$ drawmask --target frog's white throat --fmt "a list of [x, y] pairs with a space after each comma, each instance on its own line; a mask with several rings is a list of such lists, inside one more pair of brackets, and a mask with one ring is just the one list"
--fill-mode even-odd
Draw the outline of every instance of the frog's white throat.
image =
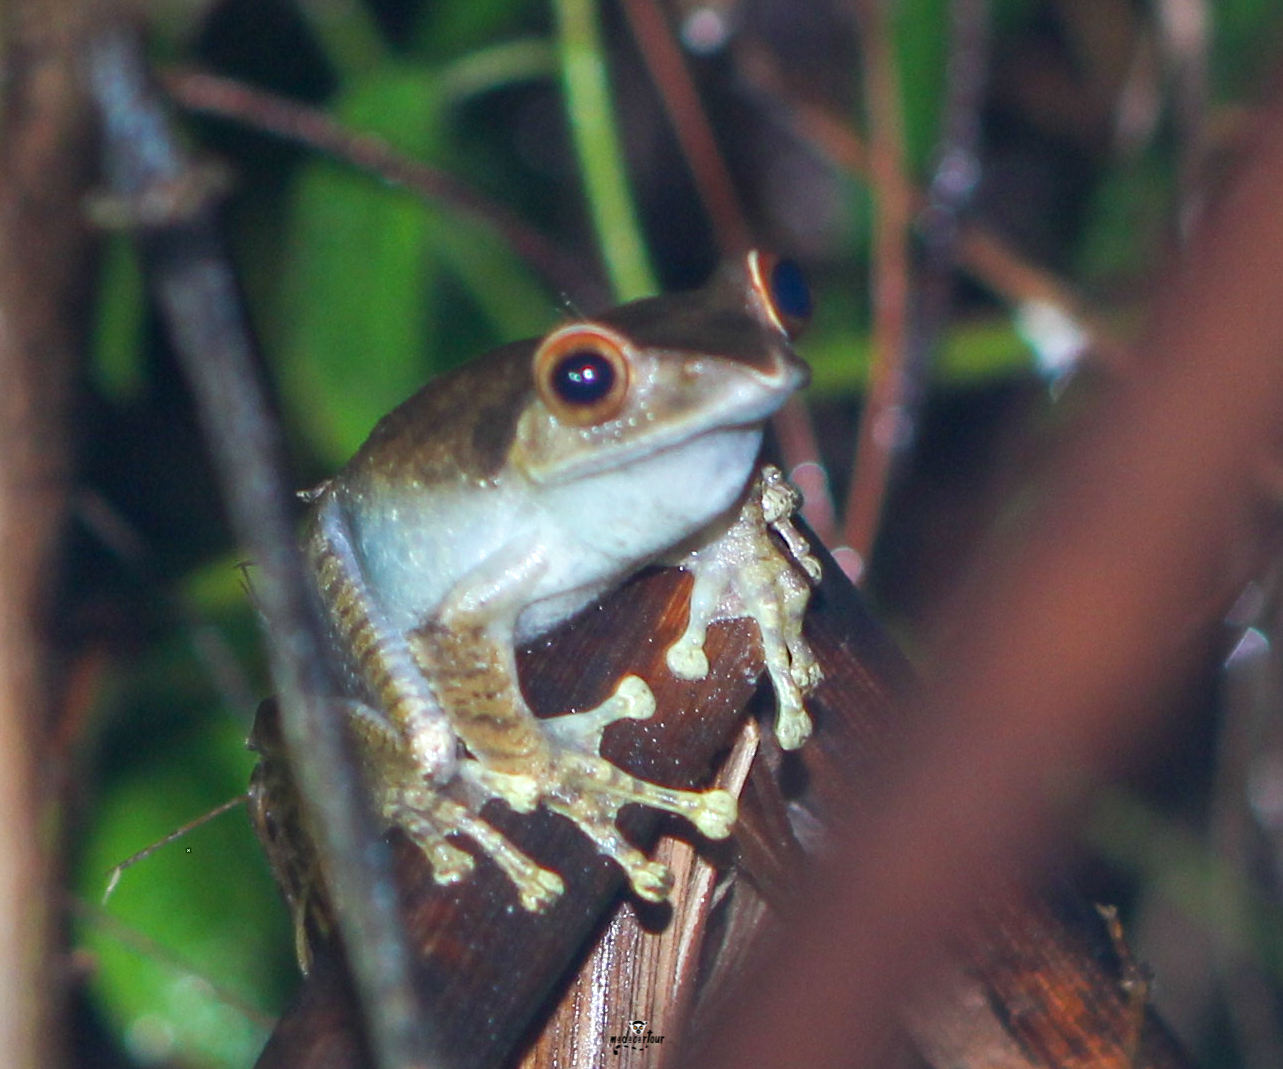
[[411, 489], [364, 500], [360, 509], [345, 501], [358, 556], [388, 627], [409, 631], [435, 615], [460, 584], [489, 590], [513, 609], [518, 642], [539, 636], [630, 576], [723, 520], [738, 504], [752, 476], [763, 434], [760, 423], [744, 427], [720, 427], [627, 462], [566, 481], [540, 483], [517, 477], [497, 481], [484, 490], [461, 486], [427, 498]]
[[516, 626], [518, 641], [536, 637], [645, 566], [666, 555], [701, 532], [722, 522], [737, 507], [753, 474], [762, 440], [762, 426], [758, 424], [746, 427], [720, 428], [619, 466], [562, 485], [545, 485], [539, 494], [538, 528], [541, 540], [558, 547], [530, 602], [520, 614]]

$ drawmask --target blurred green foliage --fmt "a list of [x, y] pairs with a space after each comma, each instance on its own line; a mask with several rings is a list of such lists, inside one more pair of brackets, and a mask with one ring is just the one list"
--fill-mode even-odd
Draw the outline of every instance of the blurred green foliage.
[[[141, 947], [89, 914], [81, 923], [81, 938], [93, 961], [91, 989], [113, 1021], [131, 1054], [142, 1063], [175, 1060], [178, 1064], [242, 1066], [250, 1064], [266, 1038], [265, 1024], [287, 993], [292, 964], [288, 918], [275, 902], [271, 877], [241, 807], [193, 831], [127, 870], [105, 908], [110, 917], [147, 939]], [[106, 872], [141, 846], [173, 831], [176, 822], [201, 813], [243, 790], [252, 762], [241, 725], [187, 703], [193, 726], [161, 741], [141, 741], [134, 760], [113, 770], [110, 784], [94, 814], [94, 830], [81, 859], [80, 894], [88, 901], [102, 894]], [[151, 943], [170, 950], [171, 957], [153, 955]], [[241, 1009], [242, 1003], [259, 1014], [254, 1019]], [[222, 989], [237, 997], [236, 1003], [224, 998]]]
[[[266, 1037], [265, 1024], [289, 990], [293, 968], [289, 918], [277, 898], [267, 866], [242, 805], [128, 867], [104, 909], [110, 920], [104, 924], [91, 909], [80, 917], [79, 937], [92, 962], [89, 988], [130, 1054], [142, 1065], [157, 1062], [198, 1066], [248, 1065]], [[169, 602], [156, 610], [166, 623], [141, 653], [121, 664], [101, 692], [89, 827], [76, 866], [76, 895], [87, 905], [100, 901], [110, 871], [132, 854], [245, 790], [254, 756], [245, 747], [247, 709], [228, 709], [226, 693], [215, 683], [221, 667], [247, 671], [246, 687], [264, 693], [256, 626], [246, 604], [244, 577], [236, 561], [224, 557], [187, 574]]]
[[[331, 471], [359, 444], [376, 420], [433, 374], [503, 341], [540, 332], [558, 319], [565, 297], [535, 275], [487, 225], [329, 160], [200, 120], [190, 126], [242, 174], [229, 219], [271, 382], [294, 450], [299, 486]], [[126, 517], [164, 565], [149, 592], [119, 579], [111, 553], [87, 551], [88, 603], [107, 604], [113, 660], [96, 706], [92, 792], [75, 861], [78, 895], [94, 902], [109, 867], [203, 809], [244, 788], [252, 758], [243, 748], [252, 707], [231, 707], [211, 681], [210, 662], [192, 657], [194, 630], [218, 631], [258, 698], [267, 690], [251, 607], [222, 535], [212, 535], [209, 480], [189, 477], [192, 415], [147, 310], [136, 263], [123, 239], [111, 239], [101, 262], [91, 383], [95, 415], [87, 450], [101, 450], [99, 493], [129, 504]], [[171, 62], [206, 63], [280, 91], [308, 85], [316, 103], [356, 131], [378, 134], [405, 153], [444, 169], [533, 221], [587, 268], [610, 261], [611, 232], [595, 247], [590, 219], [611, 216], [584, 203], [602, 187], [581, 182], [560, 96], [553, 12], [534, 0], [452, 0], [298, 5], [240, 0], [156, 22], [157, 52]], [[992, 3], [993, 103], [985, 121], [996, 173], [1009, 183], [979, 210], [1005, 210], [1005, 231], [1036, 263], [1057, 266], [1108, 315], [1135, 316], [1129, 295], [1170, 239], [1179, 160], [1162, 127], [1136, 153], [1117, 152], [1070, 98], [1022, 110], [1010, 57], [1064, 37], [1073, 6], [1027, 0]], [[744, 86], [724, 55], [691, 60], [707, 89], [710, 113], [763, 242], [800, 249], [815, 282], [818, 316], [802, 347], [814, 366], [817, 399], [850, 404], [863, 386], [869, 360], [868, 192], [787, 130], [788, 107]], [[287, 920], [242, 815], [232, 814], [129, 870], [107, 911], [268, 1013], [278, 1008], [290, 982], [292, 951]], [[86, 921], [80, 935], [93, 957], [91, 991], [132, 1060], [210, 1068], [248, 1065], [264, 1033], [189, 975], [130, 950], [110, 929]], [[614, 7], [593, 7], [609, 44], [601, 54], [618, 105], [613, 113], [631, 170], [602, 143], [603, 180], [628, 195], [661, 276], [693, 279], [717, 257], [701, 225], [671, 233], [699, 203]], [[1008, 305], [972, 282], [958, 291], [961, 313], [942, 339], [931, 387], [950, 400], [1033, 380], [1031, 355]], [[912, 178], [925, 182], [936, 158], [950, 28], [947, 0], [907, 0], [896, 8], [895, 41]], [[1225, 105], [1250, 101], [1277, 39], [1278, 5], [1268, 0], [1228, 0], [1211, 7], [1213, 99]], [[838, 35], [812, 41], [814, 70], [789, 67], [802, 95], [834, 84], [849, 115], [860, 116], [853, 41]], [[141, 434], [135, 450], [181, 458], [179, 485], [147, 497], [121, 436]], [[791, 210], [810, 220], [831, 200], [850, 209], [822, 236], [781, 224]], [[193, 562], [170, 542], [205, 546], [221, 541], [224, 555]], [[280, 38], [247, 38], [242, 50], [224, 43], [268, 24]], [[788, 20], [796, 0], [776, 0]]]

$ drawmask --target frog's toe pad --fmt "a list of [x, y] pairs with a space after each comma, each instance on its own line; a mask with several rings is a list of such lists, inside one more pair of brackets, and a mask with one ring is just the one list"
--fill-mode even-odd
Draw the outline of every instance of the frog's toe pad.
[[691, 821], [703, 835], [711, 839], [725, 839], [731, 834], [738, 814], [737, 801], [733, 795], [723, 790], [713, 790], [700, 795], [701, 805], [688, 816]]
[[668, 868], [660, 863], [643, 860], [640, 864], [624, 866], [634, 892], [641, 898], [647, 901], [658, 903], [666, 902], [673, 883], [672, 874]]
[[612, 697], [617, 704], [611, 707], [612, 714], [608, 722], [612, 722], [616, 719], [649, 719], [655, 713], [656, 705], [653, 693], [645, 680], [635, 674], [622, 677]]
[[391, 791], [383, 812], [387, 823], [401, 828], [422, 851], [431, 865], [435, 882], [446, 886], [458, 883], [473, 871], [475, 864], [472, 855], [447, 840], [447, 835], [460, 834], [469, 836], [512, 882], [522, 907], [531, 912], [542, 912], [563, 893], [564, 885], [559, 875], [541, 867], [514, 846], [496, 829], [465, 806], [440, 794], [411, 789], [403, 792]]
[[811, 718], [803, 708], [781, 709], [776, 724], [776, 737], [783, 750], [795, 750], [801, 747], [811, 736], [813, 728]]
[[795, 683], [804, 694], [812, 690], [824, 680], [823, 672], [818, 663], [811, 654], [808, 646], [806, 652], [807, 656], [803, 658], [795, 654], [790, 669], [790, 673]]
[[678, 678], [690, 680], [700, 680], [706, 678], [710, 669], [709, 661], [700, 641], [688, 639], [684, 636], [666, 650], [665, 659], [670, 672]]

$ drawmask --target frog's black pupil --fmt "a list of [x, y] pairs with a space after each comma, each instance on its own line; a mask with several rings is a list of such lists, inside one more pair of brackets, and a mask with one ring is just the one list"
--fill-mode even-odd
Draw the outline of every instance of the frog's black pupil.
[[783, 317], [803, 324], [809, 319], [812, 309], [811, 295], [804, 274], [794, 261], [783, 259], [775, 264], [771, 272], [771, 297], [777, 310]]
[[558, 395], [571, 404], [586, 405], [595, 403], [608, 395], [614, 385], [616, 372], [610, 361], [600, 353], [592, 350], [578, 350], [564, 357], [556, 367], [553, 378], [553, 383]]

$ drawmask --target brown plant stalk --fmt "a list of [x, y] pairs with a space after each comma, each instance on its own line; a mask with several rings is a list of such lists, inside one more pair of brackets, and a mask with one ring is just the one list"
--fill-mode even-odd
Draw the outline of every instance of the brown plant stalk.
[[[877, 1064], [887, 1005], [903, 996], [941, 938], [974, 908], [987, 886], [977, 875], [1012, 873], [1073, 812], [1091, 778], [1141, 747], [1160, 724], [1165, 696], [1179, 686], [1185, 667], [1260, 559], [1263, 536], [1274, 527], [1258, 483], [1283, 419], [1283, 304], [1274, 292], [1283, 268], [1283, 215], [1276, 192], [1283, 177], [1283, 117], [1277, 104], [1264, 114], [1255, 150], [1163, 292], [1135, 360], [1146, 369], [1144, 384], [1120, 384], [1094, 405], [1043, 473], [1035, 502], [976, 556], [967, 582], [935, 619], [924, 661], [931, 673], [911, 702], [922, 718], [887, 775], [872, 787], [826, 874], [812, 884], [783, 937], [759, 959], [751, 976], [806, 977], [799, 984], [742, 986], [709, 1041], [681, 1064], [707, 1067]], [[841, 1020], [841, 1030], [817, 1026]]]

